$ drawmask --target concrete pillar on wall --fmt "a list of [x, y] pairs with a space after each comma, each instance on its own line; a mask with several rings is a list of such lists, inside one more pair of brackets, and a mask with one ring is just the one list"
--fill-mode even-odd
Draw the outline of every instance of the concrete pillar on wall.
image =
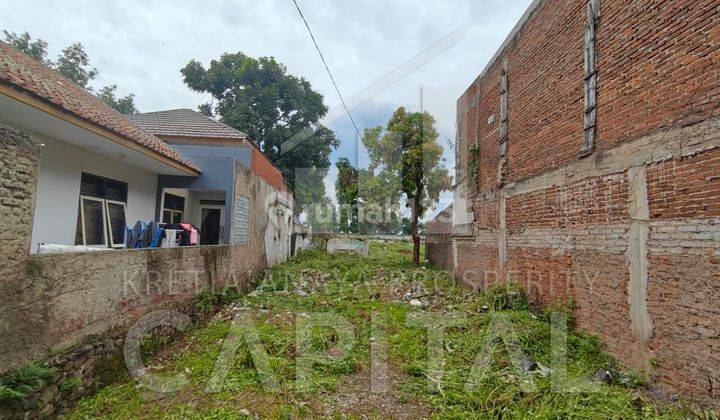
[[507, 195], [506, 191], [502, 190], [499, 196], [499, 220], [498, 243], [498, 271], [503, 276], [503, 280], [506, 280], [504, 274], [506, 272], [507, 256], [508, 249], [507, 240], [506, 206], [507, 199]]
[[507, 57], [504, 57], [502, 64], [502, 72], [500, 88], [500, 131], [499, 148], [498, 179], [498, 186], [502, 187], [505, 182], [505, 176], [506, 156], [508, 148], [508, 69], [509, 65]]
[[30, 250], [38, 172], [38, 162], [40, 143], [35, 138], [20, 130], [0, 122], [0, 203], [0, 354], [4, 355], [0, 363], [0, 371], [4, 371], [10, 365], [23, 356], [22, 352], [26, 347], [26, 342], [42, 338], [48, 321], [46, 312], [39, 303], [43, 292], [42, 285], [33, 278], [33, 267], [30, 263]]
[[596, 44], [596, 24], [599, 14], [600, 0], [590, 0], [587, 9], [587, 23], [585, 28], [584, 49], [584, 122], [583, 141], [580, 148], [581, 157], [591, 154], [594, 149], [596, 130], [597, 85], [597, 78], [596, 63], [597, 59]]
[[628, 248], [626, 254], [628, 260], [629, 280], [627, 291], [631, 325], [632, 330], [635, 341], [632, 351], [632, 361], [636, 368], [647, 373], [650, 369], [651, 354], [648, 348], [648, 342], [652, 335], [652, 324], [648, 310], [647, 303], [648, 271], [648, 253], [647, 244], [649, 236], [649, 209], [645, 165], [628, 168], [627, 174], [629, 186], [628, 208], [631, 224], [628, 234]]
[[[0, 262], [0, 275], [2, 275], [2, 287], [11, 284], [15, 278], [24, 276], [26, 263], [29, 257], [36, 193], [39, 150], [39, 141], [22, 131], [11, 126], [5, 125], [0, 122], [0, 147], [2, 151], [0, 155]], [[17, 292], [13, 289], [6, 292], [11, 293]], [[2, 293], [4, 297], [10, 294]]]

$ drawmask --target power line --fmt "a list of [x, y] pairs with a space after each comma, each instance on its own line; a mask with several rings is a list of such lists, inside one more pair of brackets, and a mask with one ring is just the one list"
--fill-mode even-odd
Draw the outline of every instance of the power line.
[[307, 29], [317, 51], [323, 63], [335, 89], [346, 112], [355, 129], [359, 139], [362, 137], [359, 130], [357, 125], [352, 116], [349, 108], [346, 103], [334, 78], [332, 74], [321, 50], [307, 21], [302, 12], [296, 0], [292, 0], [295, 6]]

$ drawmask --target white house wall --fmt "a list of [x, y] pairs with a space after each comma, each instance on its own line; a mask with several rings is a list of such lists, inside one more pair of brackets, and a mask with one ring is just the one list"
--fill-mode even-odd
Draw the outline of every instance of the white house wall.
[[42, 141], [46, 144], [40, 154], [39, 171], [31, 247], [31, 253], [37, 252], [38, 243], [48, 243], [68, 245], [74, 245], [75, 241], [80, 190], [81, 176], [82, 172], [105, 177], [128, 183], [127, 220], [130, 227], [138, 220], [154, 220], [158, 175], [126, 164], [119, 160], [115, 160], [103, 155], [53, 139], [46, 138]]

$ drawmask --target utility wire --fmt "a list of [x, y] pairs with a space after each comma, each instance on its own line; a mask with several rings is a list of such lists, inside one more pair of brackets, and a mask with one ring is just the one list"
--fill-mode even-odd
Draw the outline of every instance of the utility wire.
[[346, 103], [334, 78], [332, 74], [321, 50], [310, 27], [299, 6], [296, 0], [292, 0], [295, 6], [307, 29], [317, 51], [323, 63], [335, 89], [346, 112], [355, 129], [359, 140], [361, 137], [360, 132], [356, 123], [352, 116], [349, 108]]

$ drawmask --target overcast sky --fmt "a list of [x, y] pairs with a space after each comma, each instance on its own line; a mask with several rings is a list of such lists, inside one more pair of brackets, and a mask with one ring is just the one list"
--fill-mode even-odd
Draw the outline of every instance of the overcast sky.
[[[329, 108], [339, 105], [339, 99], [291, 0], [165, 0], [64, 0], [0, 0], [3, 4], [1, 28], [16, 32], [28, 32], [49, 42], [50, 57], [54, 59], [62, 48], [76, 41], [82, 42], [99, 74], [92, 86], [117, 84], [120, 95], [134, 92], [136, 105], [142, 112], [180, 108], [194, 109], [208, 98], [190, 91], [183, 83], [179, 70], [192, 58], [206, 64], [224, 52], [241, 52], [253, 56], [273, 56], [288, 67], [289, 73], [306, 78], [324, 97]], [[352, 111], [360, 130], [385, 123], [395, 108], [402, 105], [414, 111], [419, 108], [420, 87], [424, 92], [423, 106], [436, 117], [441, 139], [448, 149], [445, 155], [450, 167], [454, 162], [451, 143], [455, 138], [455, 104], [457, 99], [482, 70], [532, 0], [436, 0], [432, 1], [386, 0], [298, 0], [344, 96], [348, 98], [460, 27], [467, 29], [463, 40], [388, 89]], [[363, 152], [358, 156], [354, 131], [347, 117], [331, 125], [343, 143], [332, 159], [344, 156], [363, 165]], [[444, 194], [440, 209], [451, 200], [451, 194]]]

